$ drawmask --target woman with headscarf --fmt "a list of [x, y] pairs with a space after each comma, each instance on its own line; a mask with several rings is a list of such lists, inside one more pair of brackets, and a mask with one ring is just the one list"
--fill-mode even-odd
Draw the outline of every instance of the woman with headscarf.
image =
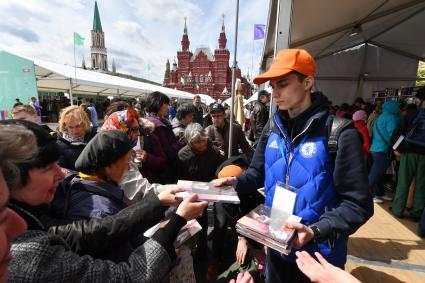
[[[167, 159], [159, 141], [153, 131], [155, 126], [149, 121], [139, 117], [139, 115], [132, 107], [127, 109], [110, 114], [108, 118], [102, 126], [101, 131], [118, 130], [125, 132], [134, 147], [137, 143], [139, 137], [143, 144], [142, 148], [132, 152], [132, 157], [129, 163], [129, 171], [125, 174], [120, 186], [124, 191], [128, 202], [133, 202], [143, 197], [152, 188], [157, 194], [166, 187], [158, 184], [151, 184], [149, 181], [154, 171], [163, 169], [167, 164]], [[135, 163], [135, 160], [141, 161], [141, 169], [142, 175], [139, 171], [140, 166]]]
[[69, 169], [75, 171], [75, 162], [86, 145], [96, 134], [96, 130], [91, 126], [89, 118], [86, 112], [80, 106], [70, 106], [63, 109], [60, 114], [59, 125], [57, 133], [57, 143], [61, 150], [61, 156], [59, 160], [59, 165], [63, 168]]
[[168, 108], [170, 100], [166, 95], [160, 92], [153, 92], [148, 95], [146, 102], [146, 108], [147, 114], [146, 119], [155, 124], [155, 128], [154, 132], [158, 137], [162, 147], [167, 157], [167, 166], [160, 171], [154, 177], [152, 181], [163, 184], [168, 183], [174, 183], [176, 180], [176, 163], [178, 151], [182, 148], [182, 144], [173, 133], [171, 124], [167, 118], [168, 116]]

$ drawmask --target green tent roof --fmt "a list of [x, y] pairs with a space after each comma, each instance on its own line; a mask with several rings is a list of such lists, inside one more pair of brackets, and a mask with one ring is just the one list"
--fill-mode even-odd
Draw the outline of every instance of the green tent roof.
[[98, 31], [102, 32], [102, 27], [100, 18], [97, 3], [97, 1], [95, 1], [94, 20], [93, 18], [93, 29], [94, 31]]

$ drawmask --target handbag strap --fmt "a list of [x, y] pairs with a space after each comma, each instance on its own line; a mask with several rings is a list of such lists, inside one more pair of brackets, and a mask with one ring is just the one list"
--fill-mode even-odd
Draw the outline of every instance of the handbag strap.
[[374, 124], [375, 127], [378, 133], [378, 134], [384, 142], [389, 148], [390, 150], [391, 146], [390, 145], [383, 136], [378, 128], [378, 126], [377, 126], [379, 118], [378, 118], [376, 122]]

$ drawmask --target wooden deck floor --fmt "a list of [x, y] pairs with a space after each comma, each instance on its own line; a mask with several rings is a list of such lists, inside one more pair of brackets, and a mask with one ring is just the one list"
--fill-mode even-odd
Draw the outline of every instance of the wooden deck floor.
[[375, 213], [373, 217], [353, 235], [350, 237], [348, 251], [349, 256], [347, 261], [346, 270], [350, 272], [357, 278], [363, 282], [383, 283], [410, 282], [408, 283], [425, 282], [425, 240], [416, 235], [417, 223], [407, 219], [399, 219], [392, 216], [388, 209], [389, 204], [383, 204], [379, 205], [375, 204]]

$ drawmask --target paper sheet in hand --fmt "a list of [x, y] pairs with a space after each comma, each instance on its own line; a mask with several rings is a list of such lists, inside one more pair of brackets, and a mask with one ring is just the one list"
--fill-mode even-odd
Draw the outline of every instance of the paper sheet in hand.
[[[200, 224], [195, 220], [189, 220], [186, 225], [182, 227], [174, 242], [174, 247], [177, 248], [181, 246], [183, 244], [194, 235], [199, 232], [202, 228]], [[152, 237], [155, 232], [159, 229], [165, 226], [169, 221], [170, 220], [164, 220], [147, 230], [144, 234], [144, 236], [149, 238]]]
[[198, 196], [198, 200], [202, 201], [215, 202], [230, 203], [237, 204], [241, 203], [234, 188], [230, 186], [216, 187], [210, 182], [200, 182], [194, 181], [180, 180], [177, 182], [177, 186], [184, 189], [187, 192], [192, 193], [196, 193]]

